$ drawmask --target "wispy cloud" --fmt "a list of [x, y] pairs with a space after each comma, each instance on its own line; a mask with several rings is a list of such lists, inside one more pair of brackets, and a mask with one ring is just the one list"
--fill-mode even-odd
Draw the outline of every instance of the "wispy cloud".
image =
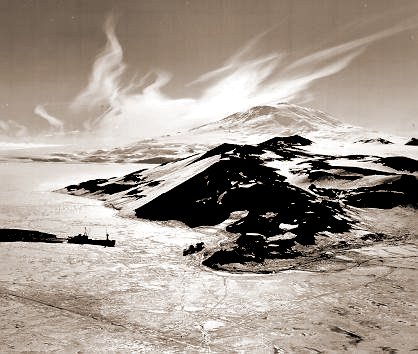
[[[220, 78], [220, 76], [228, 73], [236, 68], [239, 63], [245, 62], [245, 57], [253, 57], [252, 53], [257, 44], [269, 33], [274, 29], [269, 29], [257, 35], [250, 40], [232, 56], [220, 67], [215, 69], [200, 76], [196, 79], [189, 83], [188, 86], [199, 83], [206, 82], [213, 79]], [[276, 54], [266, 57], [271, 59], [278, 59], [280, 55]]]
[[52, 127], [62, 131], [64, 126], [63, 122], [59, 119], [53, 116], [48, 113], [43, 105], [37, 105], [34, 109], [34, 113], [40, 117], [48, 122]]
[[137, 81], [123, 86], [122, 76], [126, 68], [123, 59], [122, 48], [115, 35], [113, 18], [108, 18], [104, 27], [107, 38], [107, 43], [104, 49], [98, 56], [94, 64], [88, 85], [75, 99], [72, 106], [78, 110], [89, 109], [105, 104], [108, 110], [97, 118], [90, 120], [88, 125], [98, 136], [111, 137], [127, 142], [143, 137], [153, 136], [219, 119], [229, 114], [256, 106], [306, 98], [309, 94], [308, 90], [316, 80], [336, 74], [347, 67], [373, 43], [418, 26], [415, 17], [394, 26], [347, 42], [316, 51], [290, 61], [288, 53], [274, 52], [256, 57], [251, 56], [258, 44], [269, 31], [262, 33], [255, 37], [217, 68], [201, 75], [196, 79], [189, 83], [188, 87], [197, 87], [200, 93], [194, 98], [187, 97], [179, 99], [171, 98], [160, 91], [171, 79], [171, 74], [164, 71], [152, 71]]
[[161, 90], [171, 79], [172, 75], [166, 71], [160, 70], [151, 71], [138, 80], [132, 82], [127, 85], [123, 86], [121, 82], [121, 78], [126, 66], [123, 62], [123, 51], [115, 35], [113, 16], [109, 17], [104, 25], [107, 41], [105, 48], [97, 57], [92, 69], [89, 83], [75, 99], [72, 104], [72, 108], [79, 111], [97, 108], [98, 105], [103, 105], [109, 108], [101, 115], [87, 121], [85, 125], [89, 130], [94, 129], [96, 135], [104, 137], [108, 136], [122, 138], [151, 136], [150, 132], [165, 132], [173, 127], [169, 122], [176, 122], [187, 110], [187, 105], [192, 103], [192, 99], [173, 99], [163, 94]]
[[121, 90], [120, 80], [126, 66], [123, 62], [123, 53], [122, 48], [115, 34], [115, 26], [113, 16], [109, 16], [105, 22], [104, 26], [104, 30], [107, 37], [107, 42], [105, 47], [102, 52], [98, 55], [94, 64], [88, 85], [76, 98], [71, 106], [76, 109], [95, 106], [105, 103], [115, 104], [120, 88]]
[[367, 36], [360, 38], [335, 46], [322, 50], [316, 52], [306, 56], [294, 62], [288, 66], [287, 70], [297, 70], [306, 66], [317, 65], [342, 55], [349, 55], [358, 50], [358, 55], [371, 44], [377, 41], [397, 34], [404, 31], [417, 27], [416, 17], [413, 22], [412, 18], [403, 23]]
[[14, 150], [33, 149], [37, 148], [52, 147], [56, 147], [61, 146], [63, 145], [55, 144], [36, 143], [30, 142], [10, 142], [0, 141], [0, 150], [9, 150], [7, 151]]
[[191, 83], [193, 84], [209, 82], [221, 73], [224, 75], [204, 90], [202, 98], [212, 103], [219, 100], [233, 104], [247, 106], [276, 103], [280, 101], [297, 100], [316, 80], [336, 74], [347, 67], [372, 44], [378, 41], [418, 26], [416, 16], [394, 26], [354, 40], [311, 53], [290, 62], [286, 53], [273, 53], [256, 59], [244, 60], [241, 53], [250, 53], [264, 33], [250, 42], [240, 51], [220, 67], [202, 75]]
[[28, 132], [28, 131], [27, 127], [21, 124], [11, 120], [0, 120], [0, 135], [4, 137], [4, 136], [11, 137], [22, 137], [27, 136]]
[[9, 125], [7, 124], [8, 123], [2, 120], [0, 120], [0, 130], [4, 132], [8, 131], [9, 129]]

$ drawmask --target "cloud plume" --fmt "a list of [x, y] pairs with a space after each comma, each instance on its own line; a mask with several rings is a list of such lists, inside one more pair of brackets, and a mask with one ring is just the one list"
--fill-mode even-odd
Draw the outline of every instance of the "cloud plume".
[[114, 104], [121, 88], [120, 79], [125, 69], [125, 65], [122, 60], [123, 58], [123, 52], [120, 44], [115, 35], [114, 20], [111, 15], [106, 21], [104, 25], [104, 30], [107, 38], [107, 42], [105, 48], [97, 57], [92, 70], [88, 85], [76, 98], [73, 103], [73, 108], [90, 107], [105, 103]]
[[45, 120], [54, 128], [58, 130], [62, 131], [64, 125], [62, 121], [57, 118], [52, 116], [46, 111], [45, 107], [41, 105], [37, 105], [34, 109], [34, 113], [40, 117]]

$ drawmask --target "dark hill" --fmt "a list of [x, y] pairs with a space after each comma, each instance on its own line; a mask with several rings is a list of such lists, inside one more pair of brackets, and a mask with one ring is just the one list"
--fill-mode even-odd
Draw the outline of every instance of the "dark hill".
[[[418, 184], [416, 176], [407, 172], [416, 172], [417, 160], [404, 157], [382, 157], [363, 155], [340, 156], [315, 154], [306, 149], [312, 141], [297, 135], [288, 137], [277, 137], [255, 145], [222, 144], [203, 154], [164, 164], [151, 169], [137, 171], [121, 178], [101, 179], [89, 181], [67, 187], [64, 192], [79, 195], [89, 195], [105, 200], [115, 207], [132, 212], [139, 218], [154, 220], [178, 220], [191, 227], [218, 225], [230, 218], [231, 213], [239, 211], [240, 218], [229, 221], [224, 230], [236, 235], [227, 246], [212, 251], [205, 247], [206, 257], [204, 264], [214, 268], [222, 268], [222, 264], [255, 262], [259, 263], [269, 259], [286, 259], [300, 256], [302, 246], [317, 245], [317, 236], [328, 238], [333, 245], [341, 234], [351, 230], [357, 222], [348, 207], [389, 209], [398, 206], [418, 208]], [[381, 165], [390, 166], [396, 172], [389, 172]]]
[[418, 139], [413, 137], [414, 138], [412, 138], [404, 145], [417, 146], [418, 146]]

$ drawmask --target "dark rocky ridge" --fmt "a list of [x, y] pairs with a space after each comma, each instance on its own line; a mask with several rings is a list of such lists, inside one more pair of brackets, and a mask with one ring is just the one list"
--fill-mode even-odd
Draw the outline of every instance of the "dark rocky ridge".
[[357, 207], [368, 208], [392, 208], [396, 206], [410, 206], [416, 208], [418, 207], [418, 181], [416, 177], [411, 175], [401, 175], [396, 177], [395, 177], [382, 184], [370, 187], [362, 187], [355, 190], [347, 192], [343, 198], [346, 203]]
[[390, 141], [382, 138], [372, 138], [370, 139], [362, 139], [357, 141], [357, 143], [372, 143], [389, 144], [394, 144]]
[[378, 161], [384, 165], [392, 168], [397, 170], [413, 172], [417, 172], [418, 170], [418, 161], [415, 160], [411, 158], [399, 156], [395, 156], [391, 157], [384, 157], [379, 159]]
[[[122, 200], [132, 207], [137, 217], [153, 220], [179, 220], [191, 227], [216, 225], [228, 219], [231, 213], [237, 211], [247, 211], [247, 215], [228, 225], [225, 230], [238, 235], [227, 246], [217, 250], [209, 250], [203, 264], [215, 268], [221, 268], [225, 264], [235, 263], [262, 262], [268, 259], [287, 259], [297, 257], [302, 254], [299, 246], [315, 245], [317, 235], [340, 234], [349, 231], [357, 222], [348, 214], [349, 206], [386, 209], [398, 206], [418, 207], [418, 184], [416, 176], [407, 172], [416, 172], [417, 161], [411, 158], [352, 155], [345, 156], [315, 155], [303, 148], [312, 142], [299, 136], [273, 138], [257, 145], [222, 144], [201, 155], [148, 170], [140, 170], [121, 178], [89, 181], [67, 187], [65, 192], [78, 195], [91, 194], [105, 200]], [[289, 172], [303, 182], [294, 184], [280, 168], [281, 163], [293, 163]], [[172, 176], [172, 171], [184, 170], [180, 180], [168, 188], [164, 185]], [[348, 158], [362, 166], [343, 165]], [[388, 166], [397, 172], [389, 172], [383, 166]], [[196, 171], [196, 164], [203, 164], [203, 168]]]
[[61, 243], [65, 240], [56, 236], [57, 235], [42, 232], [33, 230], [14, 229], [0, 228], [0, 242], [36, 242], [57, 243]]
[[418, 146], [418, 139], [413, 137], [414, 138], [412, 138], [404, 145], [414, 146]]

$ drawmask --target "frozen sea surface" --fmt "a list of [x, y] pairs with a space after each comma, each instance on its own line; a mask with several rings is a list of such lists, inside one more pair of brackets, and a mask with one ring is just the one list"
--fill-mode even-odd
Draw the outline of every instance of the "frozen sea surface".
[[[116, 241], [115, 249], [87, 245], [27, 243], [0, 243], [0, 351], [133, 352], [143, 351], [188, 352], [313, 352], [323, 350], [333, 352], [347, 348], [379, 352], [379, 346], [413, 350], [414, 316], [414, 292], [416, 288], [416, 273], [396, 268], [391, 264], [398, 255], [397, 267], [407, 264], [412, 267], [410, 260], [416, 255], [416, 246], [409, 245], [390, 251], [388, 257], [364, 252], [361, 268], [349, 257], [339, 261], [348, 263], [337, 271], [289, 272], [268, 275], [220, 273], [204, 268], [195, 259], [182, 256], [183, 247], [200, 241], [216, 242], [218, 236], [209, 230], [194, 230], [176, 223], [157, 223], [118, 217], [116, 211], [103, 206], [100, 201], [54, 193], [50, 191], [86, 179], [122, 175], [143, 167], [139, 165], [23, 163], [0, 163], [0, 227], [28, 228], [54, 233], [62, 237], [82, 232], [85, 225], [93, 238], [103, 238], [106, 230]], [[395, 286], [403, 286], [388, 297], [386, 290]], [[403, 320], [393, 326], [393, 316]]]

